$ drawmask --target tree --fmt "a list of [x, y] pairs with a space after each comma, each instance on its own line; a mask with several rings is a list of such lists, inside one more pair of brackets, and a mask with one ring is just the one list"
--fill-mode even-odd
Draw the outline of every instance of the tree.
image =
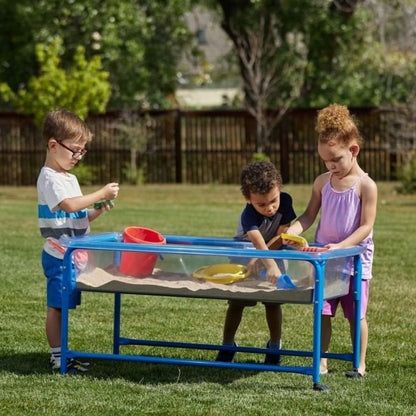
[[50, 45], [40, 44], [36, 45], [36, 54], [40, 69], [39, 77], [31, 77], [27, 88], [23, 88], [15, 92], [5, 83], [0, 84], [0, 93], [5, 101], [11, 101], [18, 111], [24, 114], [33, 115], [36, 123], [40, 125], [46, 113], [52, 109], [60, 107], [73, 111], [82, 118], [86, 118], [89, 112], [104, 112], [110, 95], [110, 85], [108, 81], [108, 72], [102, 70], [101, 59], [95, 55], [90, 61], [86, 61], [84, 48], [80, 46], [76, 49], [72, 66], [65, 70], [60, 67], [60, 56], [63, 52], [61, 39], [57, 38]]
[[374, 38], [379, 46], [380, 53], [383, 58], [380, 62], [378, 73], [384, 75], [379, 77], [378, 88], [382, 88], [384, 92], [380, 105], [405, 103], [414, 107], [416, 104], [416, 90], [414, 80], [416, 76], [416, 33], [415, 29], [416, 7], [416, 0], [367, 0], [364, 5], [372, 17], [371, 21], [372, 23], [371, 28]]
[[36, 57], [33, 52], [33, 45], [39, 43], [48, 44], [57, 36], [62, 37], [65, 53], [61, 56], [62, 68], [69, 66], [78, 46], [83, 44], [87, 60], [96, 55], [101, 56], [103, 68], [110, 73], [110, 81], [112, 88], [110, 107], [118, 109], [125, 108], [136, 108], [144, 104], [155, 107], [167, 106], [166, 97], [175, 91], [177, 68], [182, 49], [190, 42], [191, 35], [184, 22], [185, 11], [189, 9], [192, 0], [105, 0], [39, 0], [35, 2], [31, 0], [20, 0], [14, 3], [7, 0], [0, 0], [0, 80], [9, 84], [14, 90], [26, 85], [29, 78], [37, 73]]
[[370, 66], [377, 65], [379, 53], [369, 33], [368, 23], [369, 15], [363, 8], [357, 8], [357, 3], [350, 0], [338, 1], [332, 1], [330, 7], [323, 7], [322, 1], [314, 2], [309, 11], [309, 15], [303, 21], [308, 64], [305, 73], [305, 81], [300, 96], [295, 105], [302, 106], [322, 107], [331, 102], [341, 102], [350, 105], [357, 105], [356, 98], [360, 97], [362, 105], [369, 105], [367, 98], [371, 90], [368, 85], [370, 81], [368, 74]]
[[[303, 82], [303, 72], [306, 65], [306, 56], [302, 33], [297, 30], [286, 32], [282, 17], [285, 9], [284, 2], [261, 0], [255, 2], [248, 0], [217, 0], [222, 12], [222, 27], [233, 42], [238, 59], [245, 97], [245, 105], [256, 121], [257, 129], [257, 147], [256, 152], [261, 154], [267, 151], [267, 145], [274, 127], [297, 97]], [[266, 108], [272, 104], [279, 110], [269, 114]]]
[[[323, 107], [330, 101], [341, 102], [350, 106], [373, 106], [394, 105], [407, 101], [411, 95], [416, 65], [415, 54], [408, 49], [400, 49], [392, 38], [388, 39], [387, 33], [379, 19], [380, 11], [376, 12], [371, 3], [363, 2], [357, 6], [353, 14], [345, 12], [337, 1], [338, 7], [323, 8], [317, 6], [305, 24], [305, 41], [308, 46], [308, 64], [305, 74], [305, 81], [300, 96], [295, 105], [302, 106]], [[381, 2], [377, 0], [379, 7]]]
[[[222, 26], [234, 44], [234, 52], [238, 59], [245, 96], [245, 105], [257, 121], [257, 152], [266, 152], [273, 129], [290, 106], [321, 107], [331, 102], [340, 102], [350, 106], [376, 106], [406, 102], [414, 96], [414, 79], [416, 72], [416, 54], [408, 49], [397, 50], [393, 41], [388, 48], [377, 38], [381, 26], [377, 26], [373, 8], [384, 3], [384, 8], [390, 8], [386, 14], [390, 16], [393, 8], [396, 14], [414, 16], [415, 0], [397, 0], [392, 4], [386, 0], [372, 0], [367, 3], [362, 0], [279, 0], [205, 0], [206, 5], [219, 9], [222, 16]], [[386, 24], [381, 28], [388, 28], [383, 34], [384, 41], [393, 33], [399, 33]], [[414, 19], [408, 18], [407, 35], [414, 32], [413, 27]], [[267, 113], [267, 107], [279, 110]], [[401, 6], [402, 12], [396, 12]]]
[[151, 119], [149, 115], [145, 113], [142, 114], [134, 111], [122, 111], [118, 118], [112, 125], [112, 134], [120, 144], [129, 148], [130, 152], [130, 162], [125, 164], [124, 173], [129, 183], [135, 185], [144, 183], [145, 179], [144, 174], [145, 168], [143, 160], [139, 166], [137, 162], [138, 156], [140, 157], [144, 155], [149, 143], [153, 141], [148, 139], [153, 133], [154, 127]]

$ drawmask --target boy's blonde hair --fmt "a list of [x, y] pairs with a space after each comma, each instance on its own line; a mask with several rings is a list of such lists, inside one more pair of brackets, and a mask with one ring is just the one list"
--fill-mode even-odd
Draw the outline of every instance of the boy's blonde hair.
[[319, 136], [319, 141], [322, 143], [327, 143], [331, 141], [339, 141], [348, 144], [353, 141], [355, 141], [360, 145], [364, 142], [359, 132], [357, 125], [358, 124], [354, 116], [351, 115], [347, 107], [339, 104], [332, 104], [318, 112], [316, 130]]
[[58, 109], [50, 112], [45, 117], [43, 125], [43, 137], [46, 143], [52, 138], [59, 142], [66, 140], [71, 140], [75, 143], [82, 141], [88, 142], [92, 140], [92, 134], [85, 122], [72, 112], [62, 109]]

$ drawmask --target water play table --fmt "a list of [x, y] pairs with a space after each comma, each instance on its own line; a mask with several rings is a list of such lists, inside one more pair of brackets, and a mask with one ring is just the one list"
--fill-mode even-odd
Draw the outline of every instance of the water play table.
[[[348, 292], [350, 276], [344, 273], [345, 262], [354, 263], [353, 284], [355, 310], [360, 311], [361, 269], [360, 255], [364, 248], [357, 246], [351, 248], [318, 252], [303, 252], [291, 249], [275, 250], [254, 250], [250, 243], [224, 238], [165, 235], [166, 244], [137, 244], [124, 242], [121, 233], [113, 232], [70, 238], [65, 243], [62, 319], [62, 362], [70, 358], [113, 360], [200, 366], [205, 367], [234, 368], [258, 371], [292, 372], [312, 376], [314, 390], [324, 390], [328, 388], [320, 384], [319, 364], [322, 356], [352, 362], [353, 369], [359, 365], [360, 325], [359, 311], [355, 317], [355, 329], [352, 353], [321, 353], [321, 315], [323, 300], [343, 295]], [[123, 345], [143, 345], [157, 347], [186, 348], [206, 350], [234, 349], [245, 353], [264, 354], [269, 351], [265, 348], [247, 347], [225, 347], [221, 345], [141, 339], [122, 337], [121, 332], [122, 294], [166, 296], [212, 299], [230, 299], [253, 300], [262, 302], [289, 303], [311, 305], [313, 309], [312, 329], [311, 334], [312, 342], [310, 350], [280, 350], [281, 355], [312, 358], [312, 363], [304, 366], [270, 365], [250, 362], [219, 362], [211, 360], [182, 359], [155, 356], [122, 354]], [[97, 293], [101, 292], [114, 294], [113, 340], [112, 353], [81, 351], [71, 349], [69, 339], [69, 292], [70, 282], [77, 256], [80, 252], [87, 253], [82, 264], [75, 264], [78, 290]], [[290, 277], [296, 288], [279, 290], [260, 276], [253, 276], [232, 284], [220, 284], [193, 278], [192, 272], [200, 266], [231, 263], [244, 263], [251, 258], [274, 258]], [[123, 255], [156, 255], [157, 260], [152, 274], [136, 278], [120, 273], [119, 266]], [[61, 374], [67, 371], [62, 365]]]

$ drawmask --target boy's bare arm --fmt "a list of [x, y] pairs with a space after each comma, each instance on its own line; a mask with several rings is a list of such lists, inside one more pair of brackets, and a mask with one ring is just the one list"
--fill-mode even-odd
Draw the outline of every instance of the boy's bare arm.
[[116, 198], [118, 194], [119, 188], [118, 183], [110, 183], [102, 188], [92, 193], [76, 197], [64, 199], [58, 206], [66, 212], [75, 212], [84, 209], [101, 200], [112, 200]]

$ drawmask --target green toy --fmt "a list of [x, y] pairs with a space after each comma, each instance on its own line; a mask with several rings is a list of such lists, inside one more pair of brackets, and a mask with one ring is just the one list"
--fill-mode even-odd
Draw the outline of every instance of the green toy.
[[94, 208], [97, 209], [101, 209], [105, 203], [109, 205], [109, 207], [113, 207], [114, 205], [114, 200], [104, 200], [94, 203]]

